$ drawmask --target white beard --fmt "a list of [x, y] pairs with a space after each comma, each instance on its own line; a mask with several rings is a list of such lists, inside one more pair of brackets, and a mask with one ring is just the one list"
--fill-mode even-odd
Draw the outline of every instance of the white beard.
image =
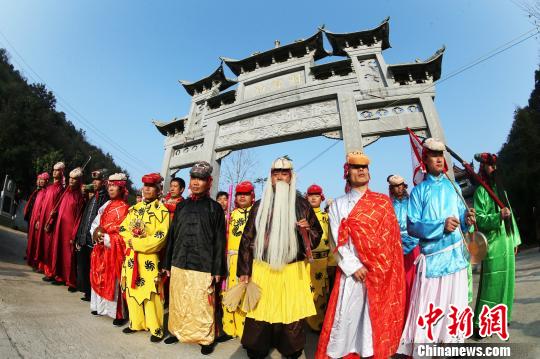
[[[272, 187], [271, 178], [268, 178], [256, 218], [255, 259], [265, 261], [274, 269], [280, 269], [285, 265], [291, 262], [297, 257], [298, 245], [296, 234], [296, 175], [292, 173], [290, 185], [282, 181], [276, 182], [275, 191]], [[271, 215], [272, 219], [267, 248], [265, 252], [265, 239], [267, 226]]]

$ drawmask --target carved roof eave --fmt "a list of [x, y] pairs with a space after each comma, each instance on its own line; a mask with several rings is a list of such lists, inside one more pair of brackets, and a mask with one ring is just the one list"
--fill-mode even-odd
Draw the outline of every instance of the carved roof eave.
[[439, 79], [441, 75], [442, 61], [445, 48], [444, 46], [435, 52], [436, 53], [427, 59], [427, 60], [419, 62], [406, 63], [390, 65], [388, 66], [388, 70], [395, 74], [404, 73], [413, 73], [426, 72], [431, 73], [433, 77], [433, 82]]
[[223, 62], [213, 73], [206, 77], [195, 82], [191, 82], [180, 80], [180, 83], [188, 93], [192, 96], [196, 93], [200, 93], [213, 87], [214, 83], [220, 82], [219, 90], [222, 91], [236, 84], [237, 82], [236, 80], [230, 79], [225, 76], [223, 68]]
[[183, 132], [185, 127], [185, 122], [187, 121], [187, 117], [183, 117], [181, 118], [177, 118], [172, 121], [167, 123], [162, 121], [154, 120], [152, 122], [160, 133], [165, 136], [168, 136], [168, 134], [174, 134], [178, 129], [178, 132]]
[[367, 30], [348, 33], [335, 33], [322, 29], [325, 33], [332, 47], [334, 56], [348, 56], [345, 50], [346, 46], [346, 43], [352, 44], [357, 43], [359, 38], [365, 43], [373, 40], [374, 36], [377, 40], [381, 42], [382, 51], [391, 47], [389, 40], [389, 16], [383, 21], [377, 27]]
[[289, 51], [293, 52], [297, 52], [298, 50], [305, 51], [306, 46], [311, 47], [309, 48], [315, 50], [314, 57], [315, 61], [321, 59], [329, 55], [324, 48], [322, 31], [320, 30], [309, 38], [284, 45], [262, 52], [240, 60], [237, 60], [225, 57], [221, 57], [221, 59], [230, 69], [237, 76], [242, 73], [242, 69], [252, 68], [255, 63], [271, 59], [274, 55]]
[[346, 69], [350, 70], [351, 73], [352, 71], [352, 60], [350, 59], [343, 59], [345, 60], [340, 60], [338, 61], [321, 64], [313, 66], [311, 68], [312, 73], [316, 74], [330, 71], [333, 69], [337, 70]]

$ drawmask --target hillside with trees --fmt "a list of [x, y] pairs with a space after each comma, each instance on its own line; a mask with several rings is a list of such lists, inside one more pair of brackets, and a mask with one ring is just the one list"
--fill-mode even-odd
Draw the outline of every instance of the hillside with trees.
[[523, 243], [537, 244], [540, 237], [540, 118], [540, 70], [536, 70], [535, 75], [535, 86], [530, 96], [527, 107], [517, 108], [514, 114], [514, 120], [506, 142], [503, 145], [499, 153], [498, 167], [503, 177], [503, 182], [509, 195], [512, 206], [517, 218]]
[[47, 89], [44, 84], [30, 84], [13, 66], [5, 49], [0, 49], [0, 181], [7, 173], [16, 183], [18, 188], [22, 190], [23, 195], [28, 194], [35, 186], [36, 175], [41, 172], [51, 172], [53, 164], [62, 160], [66, 165], [67, 173], [75, 167], [84, 165], [89, 156], [93, 156], [84, 175], [85, 184], [90, 181], [90, 169], [105, 168], [112, 172], [125, 172], [115, 162], [110, 154], [93, 145], [86, 140], [84, 131], [75, 127], [66, 117], [65, 113], [56, 110], [56, 99], [53, 93]]

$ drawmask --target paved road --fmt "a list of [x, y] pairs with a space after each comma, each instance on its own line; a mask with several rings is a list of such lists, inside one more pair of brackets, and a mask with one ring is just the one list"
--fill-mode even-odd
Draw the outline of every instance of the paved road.
[[[200, 358], [199, 346], [186, 344], [165, 345], [164, 343], [150, 343], [148, 333], [123, 334], [119, 328], [113, 326], [109, 318], [91, 316], [88, 303], [80, 301], [80, 293], [68, 293], [66, 287], [56, 287], [41, 281], [42, 275], [33, 272], [25, 264], [23, 259], [26, 243], [25, 234], [0, 226], [0, 358], [65, 358], [69, 357], [94, 358], [146, 358], [150, 357], [169, 358]], [[518, 254], [516, 297], [513, 322], [510, 331], [511, 343], [540, 343], [540, 253], [535, 249]], [[211, 358], [245, 358], [245, 354], [237, 339], [218, 345]], [[309, 334], [306, 350], [306, 358], [313, 358], [317, 336]], [[483, 342], [498, 342], [497, 338], [491, 338]], [[279, 358], [278, 353], [273, 353], [272, 358]]]

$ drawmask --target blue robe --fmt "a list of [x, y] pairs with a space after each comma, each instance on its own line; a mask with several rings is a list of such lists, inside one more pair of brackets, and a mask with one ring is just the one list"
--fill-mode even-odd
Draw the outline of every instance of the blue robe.
[[400, 227], [400, 231], [404, 255], [406, 255], [412, 251], [418, 244], [419, 242], [418, 238], [416, 238], [408, 234], [407, 229], [407, 221], [408, 203], [409, 201], [408, 196], [406, 196], [400, 200], [392, 196], [392, 201], [395, 213]]
[[468, 254], [466, 248], [462, 245], [457, 245], [451, 249], [457, 242], [462, 241], [462, 236], [458, 227], [453, 233], [446, 233], [443, 228], [447, 217], [458, 217], [463, 234], [470, 230], [465, 221], [467, 210], [449, 180], [442, 174], [436, 177], [429, 173], [423, 181], [412, 190], [409, 200], [407, 224], [408, 235], [419, 238], [421, 253], [426, 256], [426, 278], [434, 278], [444, 276], [458, 272], [468, 266]]

